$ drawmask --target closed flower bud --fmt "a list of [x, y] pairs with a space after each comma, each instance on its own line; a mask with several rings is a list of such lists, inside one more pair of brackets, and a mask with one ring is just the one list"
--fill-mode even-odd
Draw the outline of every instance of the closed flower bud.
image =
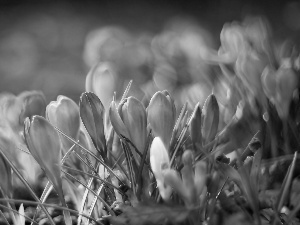
[[165, 184], [163, 173], [163, 170], [169, 169], [170, 165], [170, 159], [167, 151], [165, 146], [160, 137], [155, 137], [152, 143], [150, 150], [150, 160], [151, 168], [155, 176], [157, 182], [157, 186], [161, 195], [164, 200], [168, 200], [169, 199], [172, 192], [172, 190], [170, 186]]
[[194, 145], [194, 149], [199, 150], [200, 147], [202, 147], [202, 134], [201, 130], [202, 122], [202, 113], [201, 108], [199, 103], [195, 106], [196, 109], [195, 113], [192, 118], [191, 121], [190, 128], [190, 132], [193, 145]]
[[80, 106], [80, 116], [83, 123], [87, 131], [90, 136], [95, 147], [102, 157], [105, 160], [107, 156], [107, 152], [105, 135], [104, 130], [104, 124], [105, 110], [103, 105], [101, 101], [94, 93], [90, 92], [86, 92], [81, 95], [79, 104]]
[[174, 103], [172, 99], [167, 91], [163, 91], [161, 92], [159, 91], [154, 94], [150, 101], [149, 105], [147, 109], [148, 117], [148, 121], [152, 129], [154, 136], [156, 136], [160, 137], [163, 141], [167, 149], [169, 149], [170, 141], [175, 123], [176, 117], [176, 111]]
[[[59, 136], [57, 132], [51, 124], [44, 118], [40, 116], [33, 116], [31, 120], [27, 118], [25, 119], [24, 134], [25, 140], [29, 150], [31, 154], [34, 158], [39, 164], [44, 171], [46, 175], [56, 191], [63, 206], [67, 207], [65, 202], [62, 188], [61, 169], [61, 163], [60, 165], [61, 157], [61, 142], [57, 140], [59, 140]], [[65, 220], [67, 225], [71, 225], [71, 219], [70, 215], [68, 211], [64, 211]]]
[[213, 94], [209, 95], [205, 102], [202, 110], [203, 116], [202, 134], [204, 143], [202, 144], [206, 144], [212, 141], [215, 137], [218, 131], [219, 119], [219, 108], [217, 100]]
[[25, 121], [25, 127], [24, 134], [27, 146], [31, 154], [39, 164], [55, 187], [55, 189], [61, 189], [61, 174], [60, 170], [61, 150], [61, 142], [57, 140], [59, 140], [59, 136], [57, 132], [51, 125], [47, 120], [42, 117], [38, 116], [34, 116], [31, 120], [27, 119]]
[[118, 112], [116, 102], [114, 101], [112, 101], [109, 110], [109, 115], [111, 122], [112, 125], [115, 131], [120, 137], [124, 137], [128, 139], [130, 139], [130, 136], [127, 129]]
[[[64, 132], [65, 134], [74, 139], [77, 140], [79, 136], [80, 121], [79, 112], [79, 108], [77, 104], [71, 99], [65, 96], [59, 95], [61, 96], [58, 96], [56, 101], [53, 101], [48, 104], [46, 108], [46, 118], [49, 120], [52, 125], [58, 128]], [[67, 150], [72, 146], [72, 143], [64, 137], [60, 135], [61, 140], [63, 144], [64, 149]]]
[[129, 97], [129, 98], [124, 100], [120, 105], [118, 110], [121, 118], [123, 121], [128, 131], [130, 138], [130, 139], [140, 152], [142, 152], [145, 150], [147, 138], [147, 117], [145, 109], [143, 105], [140, 101], [133, 97]]

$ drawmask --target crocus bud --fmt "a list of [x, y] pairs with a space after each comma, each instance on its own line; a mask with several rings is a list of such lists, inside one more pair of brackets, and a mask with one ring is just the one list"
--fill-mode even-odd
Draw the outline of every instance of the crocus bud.
[[[46, 175], [56, 191], [63, 206], [67, 207], [65, 202], [62, 188], [61, 169], [61, 163], [60, 165], [61, 157], [61, 142], [57, 140], [59, 140], [59, 136], [57, 132], [51, 124], [44, 118], [40, 116], [33, 116], [31, 120], [27, 118], [25, 119], [24, 134], [25, 140], [29, 150], [31, 154], [45, 172]], [[70, 215], [68, 211], [64, 211], [65, 221], [67, 225], [71, 225], [72, 223]]]
[[170, 186], [165, 184], [164, 180], [163, 171], [169, 168], [170, 168], [170, 158], [165, 146], [160, 137], [155, 137], [152, 143], [150, 150], [150, 160], [151, 168], [153, 172], [157, 182], [157, 186], [159, 190], [160, 194], [164, 200], [168, 200], [169, 199], [172, 192], [172, 190]]
[[120, 137], [124, 137], [128, 139], [130, 139], [130, 136], [127, 129], [118, 112], [116, 102], [114, 101], [112, 101], [109, 110], [109, 115], [111, 122], [112, 125], [115, 131]]
[[29, 117], [30, 118], [35, 115], [45, 116], [46, 104], [46, 100], [44, 94], [40, 91], [24, 91], [26, 92], [22, 92], [18, 97], [22, 106], [22, 110], [19, 117], [20, 124], [23, 126], [24, 121], [26, 117]]
[[202, 113], [200, 105], [200, 103], [198, 103], [195, 107], [195, 112], [192, 118], [191, 119], [190, 129], [191, 139], [194, 146], [194, 148], [198, 150], [201, 146], [202, 148], [202, 134], [201, 130], [202, 122]]
[[202, 144], [206, 144], [210, 142], [214, 139], [216, 135], [218, 130], [219, 118], [219, 108], [217, 100], [213, 94], [212, 94], [210, 95], [209, 95], [205, 102], [202, 110], [203, 116], [202, 134], [204, 143]]
[[[79, 114], [79, 108], [77, 104], [71, 99], [65, 96], [59, 95], [56, 101], [53, 101], [48, 104], [46, 108], [46, 117], [50, 122], [52, 125], [58, 128], [64, 132], [67, 135], [75, 140], [77, 140], [79, 136], [80, 119]], [[64, 149], [67, 150], [72, 146], [72, 143], [63, 136], [60, 135], [60, 136]]]
[[130, 139], [140, 152], [142, 152], [145, 150], [147, 138], [147, 118], [146, 111], [143, 105], [140, 101], [133, 97], [129, 97], [129, 98], [124, 100], [119, 106], [118, 110], [121, 118], [123, 120], [124, 124], [126, 127], [130, 136]]
[[62, 184], [61, 181], [61, 168], [60, 164], [61, 158], [61, 142], [57, 140], [59, 140], [59, 136], [56, 130], [51, 125], [47, 120], [42, 117], [38, 116], [33, 116], [31, 121], [27, 118], [25, 121], [25, 125], [24, 134], [26, 143], [31, 154], [39, 164], [44, 171], [58, 193], [61, 191]]
[[80, 116], [84, 125], [92, 140], [95, 147], [99, 152], [103, 159], [105, 160], [107, 156], [106, 147], [106, 141], [104, 131], [104, 122], [105, 110], [103, 105], [99, 98], [93, 93], [89, 92], [86, 92], [81, 95], [80, 100]]
[[154, 94], [150, 101], [149, 105], [147, 109], [148, 117], [148, 121], [153, 131], [154, 136], [157, 136], [161, 138], [167, 149], [169, 149], [171, 136], [172, 136], [172, 132], [175, 124], [176, 116], [176, 111], [174, 103], [171, 97], [167, 91], [159, 91]]
[[111, 64], [107, 62], [101, 62], [92, 67], [88, 74], [86, 78], [86, 86], [85, 88], [87, 92], [92, 92], [96, 94], [101, 100], [103, 104], [106, 109], [108, 108], [115, 88], [115, 84], [117, 76], [112, 64]]

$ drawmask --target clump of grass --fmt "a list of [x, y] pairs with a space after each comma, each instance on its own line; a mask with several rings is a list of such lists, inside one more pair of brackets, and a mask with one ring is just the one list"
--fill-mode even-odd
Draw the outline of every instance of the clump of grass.
[[[233, 23], [224, 25], [221, 35], [221, 46], [217, 55], [212, 51], [202, 55], [204, 61], [220, 66], [230, 93], [225, 102], [220, 103], [214, 93], [210, 94], [202, 107], [201, 102], [189, 108], [186, 102], [179, 111], [169, 91], [164, 90], [154, 93], [150, 99], [139, 100], [133, 96], [128, 96], [134, 81], [129, 83], [120, 100], [113, 96], [110, 106], [105, 106], [96, 94], [95, 85], [86, 85], [90, 88], [80, 96], [79, 105], [68, 97], [62, 96], [46, 106], [45, 99], [41, 92], [27, 92], [18, 96], [2, 95], [0, 100], [2, 117], [0, 154], [1, 180], [0, 186], [2, 194], [0, 214], [4, 224], [43, 224], [47, 222], [51, 224], [188, 224], [299, 224], [298, 161], [299, 135], [299, 54], [283, 58], [275, 55], [264, 21], [258, 19], [246, 24]], [[43, 173], [38, 177], [47, 177], [48, 181], [41, 196], [37, 194], [25, 177], [16, 155], [12, 150], [17, 147], [42, 169]], [[16, 179], [20, 180], [32, 196], [32, 200], [13, 198], [13, 183]], [[86, 83], [91, 84], [110, 74], [109, 68], [100, 71], [95, 68], [107, 65], [101, 62], [90, 70]]]

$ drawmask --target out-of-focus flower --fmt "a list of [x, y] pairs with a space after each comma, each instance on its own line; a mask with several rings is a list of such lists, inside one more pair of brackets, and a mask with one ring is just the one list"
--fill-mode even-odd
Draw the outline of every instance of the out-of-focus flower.
[[[79, 112], [79, 108], [77, 104], [71, 99], [65, 96], [59, 95], [56, 101], [53, 101], [48, 104], [46, 108], [46, 117], [50, 122], [52, 125], [58, 128], [70, 137], [71, 137], [75, 140], [78, 140], [79, 134], [80, 121]], [[60, 135], [61, 141], [65, 150], [68, 150], [72, 145], [72, 143], [64, 137], [65, 136]]]
[[30, 118], [35, 115], [45, 116], [46, 104], [46, 99], [44, 95], [41, 91], [26, 91], [21, 93], [18, 97], [22, 106], [22, 109], [20, 114], [19, 119], [21, 126], [23, 126], [24, 120], [28, 117]]
[[171, 97], [167, 91], [157, 91], [153, 96], [150, 101], [149, 105], [147, 109], [148, 117], [148, 122], [153, 131], [154, 136], [157, 136], [161, 138], [163, 142], [167, 149], [169, 149], [171, 136], [172, 136], [172, 132], [175, 124], [176, 116], [176, 110], [173, 99]]
[[290, 105], [292, 98], [294, 90], [298, 87], [299, 78], [293, 69], [283, 64], [277, 71], [274, 69], [267, 66], [262, 75], [262, 84], [266, 95], [275, 106], [277, 110], [279, 117], [284, 120], [288, 118]]
[[164, 200], [168, 200], [169, 199], [172, 192], [172, 190], [170, 186], [165, 184], [164, 180], [163, 171], [164, 170], [170, 167], [170, 161], [169, 154], [165, 146], [160, 137], [155, 137], [152, 143], [150, 150], [150, 160], [151, 168], [155, 176], [157, 184], [160, 194]]
[[91, 67], [91, 66], [100, 61], [113, 61], [118, 55], [126, 43], [128, 43], [131, 39], [130, 35], [123, 29], [119, 27], [114, 27], [105, 27], [100, 29], [94, 30], [87, 35], [86, 42], [84, 52], [84, 59], [86, 64]]
[[226, 23], [224, 25], [220, 35], [221, 47], [222, 51], [219, 51], [220, 62], [223, 63], [232, 63], [236, 61], [241, 51], [244, 51], [245, 42], [244, 39], [244, 32], [242, 27], [237, 23]]
[[146, 111], [143, 105], [140, 101], [133, 97], [129, 97], [119, 104], [118, 110], [119, 114], [125, 125], [128, 131], [130, 138], [130, 139], [140, 152], [142, 152], [145, 150], [147, 138], [147, 118]]
[[0, 95], [0, 116], [1, 114], [0, 121], [1, 119], [0, 127], [4, 126], [5, 124], [11, 126], [13, 129], [18, 127], [19, 125], [19, 118], [21, 111], [21, 105], [19, 100], [15, 95], [8, 93], [3, 93], [1, 94]]
[[86, 92], [92, 92], [96, 94], [99, 98], [103, 104], [106, 109], [108, 108], [112, 98], [114, 90], [115, 90], [115, 84], [117, 80], [117, 74], [112, 64], [107, 62], [100, 62], [91, 68], [86, 78], [86, 87], [85, 85]]

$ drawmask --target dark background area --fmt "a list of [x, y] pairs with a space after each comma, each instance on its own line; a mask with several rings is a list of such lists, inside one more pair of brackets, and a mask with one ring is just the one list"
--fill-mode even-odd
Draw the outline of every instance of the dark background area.
[[17, 94], [24, 90], [42, 90], [45, 94], [48, 101], [54, 100], [58, 94], [66, 95], [76, 100], [84, 89], [85, 78], [89, 68], [83, 61], [83, 51], [86, 36], [91, 30], [105, 26], [114, 25], [120, 26], [135, 35], [143, 33], [155, 34], [161, 32], [170, 19], [177, 17], [188, 19], [195, 22], [212, 34], [214, 44], [217, 50], [219, 43], [220, 32], [225, 22], [240, 21], [247, 15], [262, 15], [268, 19], [272, 28], [274, 37], [279, 40], [287, 38], [297, 41], [299, 36], [300, 10], [300, 4], [295, 1], [263, 1], [255, 0], [241, 1], [237, 0], [173, 1], [160, 1], [156, 0], [150, 1], [117, 1], [113, 0], [105, 1], [50, 1], [46, 0], [36, 1], [22, 1], [0, 0], [0, 92], [10, 92]]

